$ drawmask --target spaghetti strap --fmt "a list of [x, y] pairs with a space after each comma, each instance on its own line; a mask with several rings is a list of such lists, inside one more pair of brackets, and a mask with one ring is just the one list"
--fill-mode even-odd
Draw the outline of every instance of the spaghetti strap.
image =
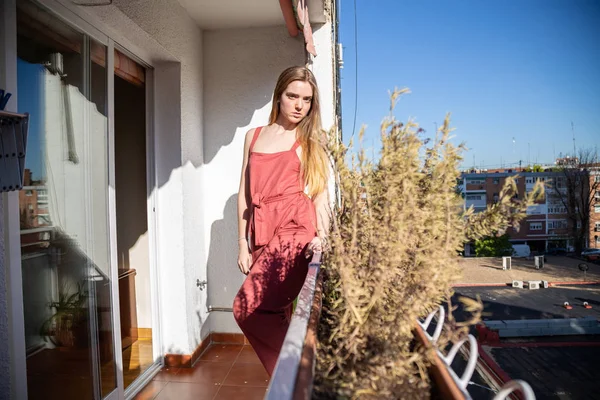
[[257, 128], [256, 128], [254, 133], [253, 138], [250, 145], [249, 150], [250, 154], [253, 150], [253, 148], [262, 128], [263, 127], [259, 127]]
[[297, 140], [296, 140], [293, 146], [290, 151], [294, 151], [300, 146], [300, 142]]

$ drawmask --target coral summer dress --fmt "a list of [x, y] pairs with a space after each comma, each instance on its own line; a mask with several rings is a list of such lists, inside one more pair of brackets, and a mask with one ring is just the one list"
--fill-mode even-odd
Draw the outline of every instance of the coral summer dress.
[[253, 152], [253, 148], [262, 128], [257, 128], [249, 148], [250, 153], [248, 162], [250, 191], [252, 202], [249, 225], [252, 247], [252, 265], [249, 273], [234, 300], [234, 313], [235, 319], [270, 375], [273, 371], [291, 319], [293, 301], [298, 295], [307, 274], [308, 261], [303, 254], [305, 247], [316, 235], [316, 213], [314, 204], [309, 197], [305, 195], [300, 160], [296, 152], [299, 145], [297, 140], [290, 150], [274, 153], [261, 153]]

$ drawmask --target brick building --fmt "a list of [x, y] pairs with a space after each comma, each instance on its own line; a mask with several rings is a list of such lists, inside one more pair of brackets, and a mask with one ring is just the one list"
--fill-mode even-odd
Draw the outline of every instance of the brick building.
[[48, 212], [48, 195], [45, 183], [32, 180], [32, 175], [30, 169], [25, 169], [24, 174], [24, 184], [23, 188], [19, 193], [19, 202], [21, 229], [27, 229], [41, 227], [49, 225]]
[[[527, 216], [522, 222], [519, 230], [509, 229], [508, 233], [513, 244], [526, 244], [534, 251], [544, 251], [554, 248], [573, 249], [572, 225], [566, 207], [557, 195], [554, 190], [567, 191], [563, 174], [559, 172], [527, 172], [515, 169], [504, 169], [500, 170], [474, 171], [462, 174], [462, 190], [467, 208], [473, 206], [475, 212], [479, 212], [498, 201], [500, 192], [508, 176], [517, 176], [518, 199], [521, 199], [532, 190], [537, 180], [546, 183], [546, 194], [532, 206], [527, 209]], [[589, 233], [586, 240], [588, 246], [593, 248], [600, 247], [600, 190], [596, 190], [593, 196], [590, 207]], [[594, 167], [591, 172], [585, 172], [591, 185], [599, 186], [595, 183], [600, 181], [600, 171]], [[556, 189], [551, 182], [556, 179]]]

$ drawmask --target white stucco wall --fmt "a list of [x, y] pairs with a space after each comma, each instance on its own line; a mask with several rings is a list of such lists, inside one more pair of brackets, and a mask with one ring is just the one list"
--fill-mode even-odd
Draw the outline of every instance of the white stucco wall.
[[[205, 141], [203, 173], [207, 189], [203, 192], [205, 208], [204, 241], [209, 251], [206, 261], [208, 286], [208, 306], [219, 307], [232, 307], [233, 299], [244, 279], [237, 266], [238, 245], [237, 240], [237, 199], [245, 135], [249, 128], [267, 124], [271, 106], [272, 93], [278, 76], [286, 67], [304, 64], [303, 38], [289, 38], [285, 26], [264, 28], [206, 31], [204, 35], [204, 74], [205, 88], [204, 125]], [[204, 327], [203, 332], [240, 332], [230, 312], [211, 312], [209, 319], [210, 324]]]
[[332, 128], [335, 122], [335, 103], [334, 94], [336, 89], [335, 84], [333, 55], [334, 47], [331, 21], [323, 24], [313, 24], [313, 37], [317, 53], [317, 57], [312, 58], [312, 64], [310, 67], [316, 77], [321, 98], [322, 126], [327, 131]]

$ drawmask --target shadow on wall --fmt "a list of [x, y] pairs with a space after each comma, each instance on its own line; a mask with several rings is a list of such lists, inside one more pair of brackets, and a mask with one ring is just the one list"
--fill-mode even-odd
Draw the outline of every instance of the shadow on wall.
[[[238, 272], [237, 260], [238, 254], [237, 233], [237, 194], [230, 197], [227, 201], [224, 209], [223, 218], [213, 222], [211, 229], [211, 236], [207, 267], [207, 307], [210, 305], [214, 307], [232, 307], [234, 298], [243, 282], [246, 277], [240, 272]], [[233, 275], [237, 279], [232, 279]]]
[[[265, 29], [207, 31], [204, 35], [204, 163], [210, 163], [221, 148], [231, 143], [238, 128], [249, 126], [256, 111], [270, 105], [274, 88], [279, 74], [286, 68], [292, 65], [303, 65], [302, 41], [287, 37], [284, 26]], [[268, 124], [266, 119], [258, 124]]]

